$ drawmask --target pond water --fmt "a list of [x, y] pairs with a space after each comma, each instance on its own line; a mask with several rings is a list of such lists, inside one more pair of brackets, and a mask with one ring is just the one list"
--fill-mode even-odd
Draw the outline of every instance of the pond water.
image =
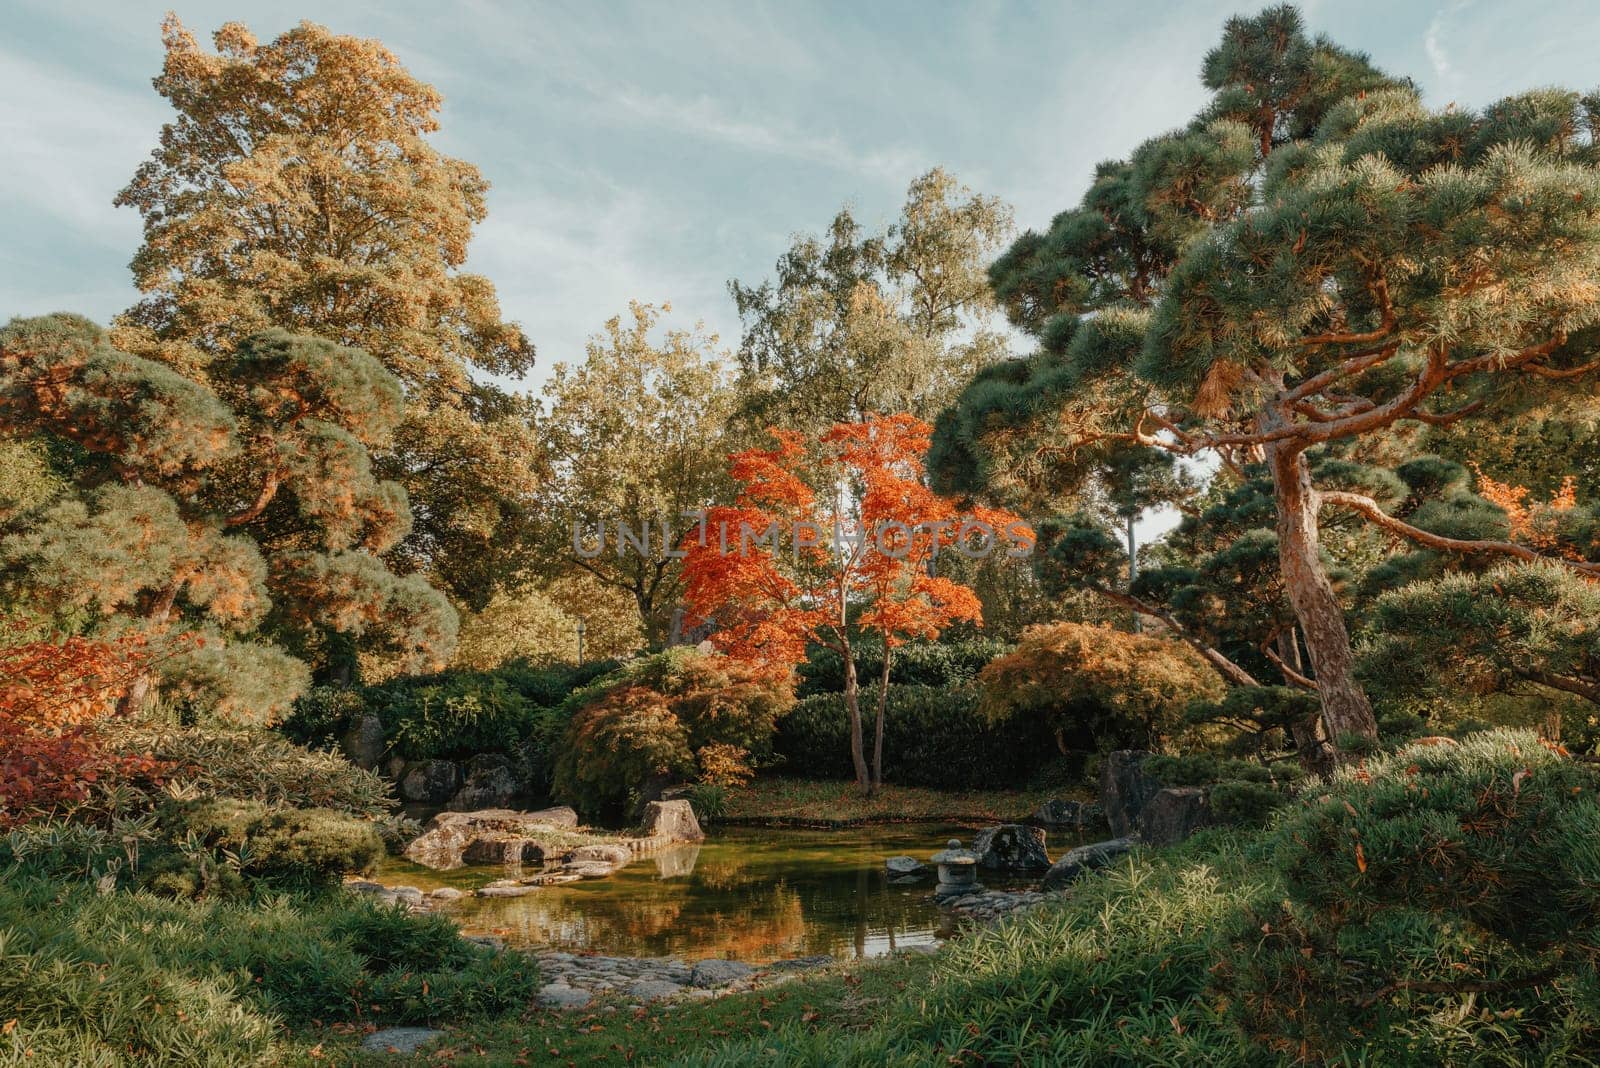
[[[906, 824], [833, 831], [730, 828], [717, 830], [703, 843], [678, 846], [637, 860], [607, 878], [546, 887], [518, 898], [465, 898], [444, 908], [469, 934], [496, 934], [512, 945], [611, 955], [725, 957], [754, 962], [826, 953], [842, 959], [882, 955], [896, 949], [936, 942], [951, 931], [950, 918], [929, 900], [933, 877], [911, 885], [889, 885], [882, 862], [891, 855], [906, 854], [925, 859], [955, 836], [970, 844], [973, 830], [941, 824]], [[426, 890], [446, 885], [471, 890], [506, 874], [498, 865], [441, 872], [393, 859], [380, 871], [383, 883], [413, 885]], [[1006, 889], [1035, 884], [1038, 878], [1009, 879], [985, 872], [980, 878], [989, 888]], [[1052, 856], [1081, 843], [1077, 836], [1052, 834], [1047, 845]]]

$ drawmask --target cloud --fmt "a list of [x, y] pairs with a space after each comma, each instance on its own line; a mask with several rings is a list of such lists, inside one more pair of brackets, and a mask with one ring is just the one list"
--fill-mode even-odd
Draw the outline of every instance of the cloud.
[[1424, 50], [1437, 78], [1442, 81], [1448, 79], [1452, 72], [1451, 63], [1440, 38], [1444, 23], [1445, 14], [1441, 10], [1430, 23], [1424, 37]]
[[662, 94], [647, 94], [631, 88], [598, 91], [604, 103], [641, 122], [678, 131], [700, 139], [718, 142], [743, 152], [789, 158], [827, 166], [876, 180], [896, 184], [905, 182], [924, 156], [895, 144], [858, 152], [835, 134], [819, 135], [805, 131], [788, 122], [767, 116], [748, 117], [734, 114], [713, 97], [676, 98]]

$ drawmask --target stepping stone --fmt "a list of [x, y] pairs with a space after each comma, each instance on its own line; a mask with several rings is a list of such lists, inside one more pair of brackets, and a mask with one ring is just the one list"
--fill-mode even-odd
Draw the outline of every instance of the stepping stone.
[[536, 892], [539, 887], [531, 886], [515, 885], [517, 886], [486, 886], [476, 891], [477, 896], [493, 898], [514, 898], [528, 895]]
[[539, 1003], [546, 1007], [567, 1010], [576, 1010], [584, 1008], [589, 1004], [592, 996], [590, 992], [562, 983], [551, 983], [541, 987], [538, 996]]
[[741, 962], [721, 959], [706, 959], [695, 964], [691, 970], [689, 981], [692, 986], [702, 988], [716, 988], [730, 984], [751, 975], [754, 969], [750, 966]]
[[626, 988], [626, 993], [629, 997], [648, 1002], [674, 997], [684, 992], [684, 986], [665, 980], [645, 980], [635, 981]]
[[434, 1029], [417, 1027], [394, 1027], [375, 1032], [365, 1037], [362, 1042], [362, 1049], [368, 1052], [391, 1052], [401, 1054], [410, 1054], [416, 1052], [419, 1047], [444, 1035], [443, 1031]]
[[444, 887], [433, 890], [428, 896], [434, 900], [445, 901], [452, 901], [460, 899], [466, 896], [465, 892], [459, 889], [450, 887]]

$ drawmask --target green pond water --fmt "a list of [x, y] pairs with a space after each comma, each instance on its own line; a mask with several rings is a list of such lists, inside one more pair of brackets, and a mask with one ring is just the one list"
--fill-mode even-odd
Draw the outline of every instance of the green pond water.
[[[842, 959], [882, 955], [899, 948], [932, 943], [951, 933], [950, 918], [929, 900], [933, 878], [911, 885], [889, 885], [883, 865], [885, 858], [903, 853], [925, 859], [955, 836], [970, 844], [973, 830], [941, 824], [912, 824], [830, 831], [731, 828], [714, 831], [704, 843], [679, 846], [639, 859], [607, 878], [545, 887], [519, 898], [464, 898], [443, 909], [470, 934], [496, 934], [512, 945], [611, 955], [725, 957], [753, 962], [826, 953]], [[506, 874], [498, 865], [441, 872], [393, 859], [380, 872], [385, 884], [473, 889]], [[1076, 836], [1052, 834], [1047, 844], [1052, 857], [1081, 842]], [[981, 879], [989, 888], [1008, 889], [1031, 884], [982, 872]]]

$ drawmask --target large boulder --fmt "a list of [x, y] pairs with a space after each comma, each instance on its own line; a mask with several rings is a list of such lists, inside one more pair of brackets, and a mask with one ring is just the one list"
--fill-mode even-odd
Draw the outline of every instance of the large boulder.
[[385, 753], [385, 741], [383, 724], [376, 714], [364, 713], [340, 739], [340, 748], [349, 761], [362, 769], [371, 771], [377, 768]]
[[1083, 846], [1071, 850], [1050, 867], [1042, 882], [1042, 888], [1047, 891], [1061, 889], [1088, 872], [1104, 867], [1126, 853], [1138, 842], [1129, 836]]
[[511, 760], [500, 754], [480, 754], [467, 761], [464, 784], [447, 803], [447, 808], [457, 811], [470, 811], [506, 807], [520, 791], [521, 785]]
[[668, 841], [700, 841], [705, 837], [691, 806], [687, 800], [651, 801], [645, 805], [643, 817], [638, 832], [641, 837], [662, 838]]
[[1199, 787], [1173, 787], [1160, 789], [1144, 807], [1139, 818], [1140, 839], [1149, 844], [1160, 846], [1176, 844], [1186, 839], [1196, 831], [1212, 824], [1213, 820], [1206, 789]]
[[974, 839], [973, 850], [978, 856], [978, 865], [986, 870], [1009, 871], [1045, 871], [1051, 866], [1045, 847], [1045, 833], [1043, 829], [1021, 824], [1002, 824], [980, 831]]
[[459, 788], [462, 780], [460, 768], [452, 761], [433, 759], [409, 765], [399, 783], [399, 791], [404, 801], [443, 804], [451, 799]]
[[405, 856], [414, 862], [440, 870], [456, 869], [466, 863], [508, 863], [539, 862], [561, 855], [564, 851], [561, 833], [575, 829], [578, 821], [575, 811], [565, 806], [532, 812], [519, 812], [507, 809], [491, 809], [472, 812], [441, 811], [429, 821], [423, 833], [406, 847]]
[[1101, 802], [1105, 817], [1113, 836], [1124, 837], [1138, 830], [1140, 812], [1161, 788], [1161, 784], [1143, 770], [1143, 764], [1151, 754], [1143, 751], [1121, 750], [1108, 753], [1102, 763], [1100, 776]]

